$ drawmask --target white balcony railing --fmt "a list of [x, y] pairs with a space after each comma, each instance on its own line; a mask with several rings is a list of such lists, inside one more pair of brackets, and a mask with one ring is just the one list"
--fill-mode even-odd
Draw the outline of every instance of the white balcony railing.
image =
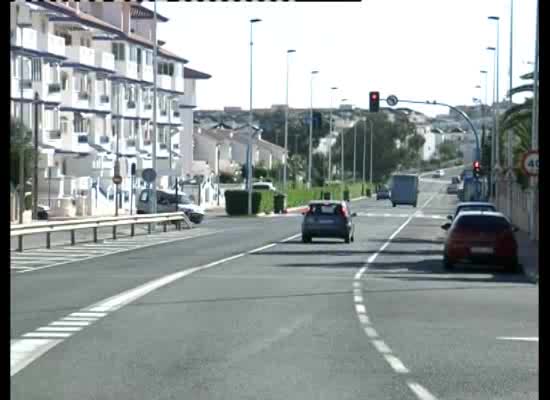
[[172, 77], [168, 75], [158, 75], [158, 86], [162, 89], [168, 90], [172, 90]]
[[61, 37], [51, 34], [40, 34], [38, 38], [38, 45], [40, 51], [64, 57], [66, 56], [66, 52], [65, 39]]
[[38, 48], [37, 31], [31, 28], [20, 28], [18, 27], [12, 31], [12, 38], [11, 43], [16, 46], [26, 48], [24, 49], [37, 50]]
[[115, 62], [114, 55], [111, 53], [106, 52], [96, 51], [95, 55], [96, 65], [97, 67], [108, 70], [113, 71], [115, 71]]
[[95, 66], [95, 50], [82, 46], [68, 46], [67, 49], [67, 55], [70, 61], [85, 65], [91, 66]]
[[139, 78], [144, 81], [149, 82], [153, 82], [153, 67], [151, 66], [146, 65], [142, 65]]
[[176, 76], [175, 75], [172, 79], [172, 85], [171, 89], [178, 92], [184, 92], [184, 79], [180, 77]]
[[115, 62], [116, 70], [118, 73], [128, 78], [133, 79], [138, 79], [137, 67], [137, 63], [125, 60], [116, 60]]

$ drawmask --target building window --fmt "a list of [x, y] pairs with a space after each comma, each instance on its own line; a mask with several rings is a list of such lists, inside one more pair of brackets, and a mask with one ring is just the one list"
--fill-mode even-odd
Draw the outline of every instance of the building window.
[[116, 61], [124, 61], [125, 59], [125, 47], [124, 43], [112, 43], [112, 52], [114, 56]]
[[145, 55], [146, 65], [151, 66], [153, 63], [153, 55], [151, 51], [145, 51]]
[[137, 62], [137, 48], [135, 46], [131, 46], [129, 47], [130, 51], [130, 61], [135, 62]]
[[59, 83], [60, 81], [60, 79], [59, 68], [57, 64], [50, 64], [50, 83]]
[[61, 131], [63, 134], [67, 134], [69, 130], [68, 128], [69, 126], [68, 122], [68, 118], [66, 116], [62, 116], [60, 119], [60, 125]]
[[41, 32], [45, 34], [47, 33], [47, 19], [45, 18], [41, 18], [40, 22], [41, 24]]

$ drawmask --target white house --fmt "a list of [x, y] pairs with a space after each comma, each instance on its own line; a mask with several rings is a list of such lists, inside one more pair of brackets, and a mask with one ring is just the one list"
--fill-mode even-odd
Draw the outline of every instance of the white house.
[[[88, 214], [113, 213], [114, 187], [112, 180], [116, 168], [123, 179], [121, 186], [123, 206], [128, 206], [132, 164], [138, 172], [152, 167], [152, 146], [153, 120], [157, 121], [157, 167], [160, 175], [172, 173], [183, 175], [191, 173], [193, 158], [192, 140], [193, 124], [193, 110], [196, 105], [196, 79], [209, 79], [209, 75], [185, 67], [187, 60], [163, 48], [159, 40], [156, 114], [153, 118], [153, 12], [137, 3], [125, 2], [27, 2], [20, 0], [10, 3], [11, 55], [11, 115], [22, 119], [28, 127], [33, 127], [32, 96], [38, 95], [40, 168], [39, 197], [43, 203], [48, 195], [66, 205], [80, 195], [88, 204]], [[167, 177], [160, 177], [160, 186], [167, 186]], [[63, 208], [60, 213], [72, 214], [76, 210]], [[158, 22], [165, 22], [169, 19], [158, 14]], [[136, 185], [144, 185], [138, 177]]]

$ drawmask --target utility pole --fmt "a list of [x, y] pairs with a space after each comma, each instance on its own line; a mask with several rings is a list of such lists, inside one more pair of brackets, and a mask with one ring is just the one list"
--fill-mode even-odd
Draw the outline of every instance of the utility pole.
[[369, 119], [370, 129], [370, 172], [370, 179], [369, 177], [370, 184], [372, 187], [373, 181], [373, 121]]
[[[157, 173], [157, 97], [158, 53], [157, 26], [157, 3], [155, 0], [154, 5], [154, 12], [153, 35], [154, 46], [153, 53], [153, 129], [151, 141], [152, 143], [152, 169]], [[151, 208], [151, 213], [157, 213], [157, 180], [156, 176], [152, 183], [151, 181], [152, 189], [152, 201], [150, 202]]]
[[357, 143], [357, 123], [355, 123], [354, 126], [354, 144], [353, 163], [353, 181], [355, 184], [356, 176], [356, 163]]
[[364, 125], [363, 123], [364, 128], [363, 143], [363, 150], [362, 179], [362, 186], [363, 188], [362, 193], [364, 196], [364, 188], [365, 180], [366, 176], [365, 176], [366, 156], [366, 151], [367, 131], [367, 126], [366, 128], [367, 123], [367, 119], [365, 118], [363, 119]]
[[39, 102], [40, 98], [38, 92], [35, 92], [33, 106], [34, 104], [34, 153], [32, 191], [33, 203], [32, 216], [33, 220], [38, 219], [38, 160], [39, 156], [38, 143], [39, 126], [38, 115], [38, 109], [40, 106]]
[[[531, 147], [532, 150], [538, 150], [538, 123], [539, 113], [538, 108], [539, 86], [538, 82], [539, 60], [539, 1], [537, 0], [536, 24], [535, 51], [533, 81], [532, 124]], [[529, 217], [529, 229], [530, 239], [533, 240], [538, 239], [535, 230], [536, 221], [535, 216], [535, 211], [537, 206], [538, 178], [532, 177], [530, 179], [531, 193], [531, 197]]]

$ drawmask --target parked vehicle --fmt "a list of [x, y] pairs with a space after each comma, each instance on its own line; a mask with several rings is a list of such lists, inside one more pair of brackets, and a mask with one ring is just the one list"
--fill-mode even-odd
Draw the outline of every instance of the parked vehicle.
[[443, 177], [445, 173], [444, 174], [444, 170], [439, 170], [435, 172], [432, 176], [434, 178], [438, 178]]
[[454, 183], [452, 183], [447, 186], [447, 194], [457, 194], [458, 192], [458, 184]]
[[419, 188], [419, 179], [417, 175], [407, 174], [396, 174], [392, 176], [392, 180], [390, 197], [393, 208], [397, 205], [412, 205], [413, 207], [417, 207]]
[[461, 180], [460, 177], [456, 176], [455, 176], [451, 178], [451, 183], [454, 184], [458, 184], [456, 185], [460, 184]]
[[[193, 203], [191, 199], [184, 193], [180, 194], [179, 192], [176, 198], [175, 192], [157, 190], [157, 212], [159, 213], [183, 211], [193, 223], [200, 224], [204, 218], [205, 212], [203, 208]], [[145, 189], [139, 194], [137, 205], [137, 214], [146, 214], [150, 213], [150, 202], [152, 199], [152, 189]]]
[[495, 205], [491, 203], [487, 202], [462, 202], [464, 203], [459, 203], [455, 211], [454, 216], [452, 215], [447, 216], [447, 219], [452, 220], [461, 212], [470, 211], [492, 211], [496, 212], [497, 210]]
[[344, 201], [310, 201], [308, 211], [304, 213], [304, 218], [302, 224], [302, 241], [309, 244], [313, 238], [342, 238], [347, 244], [354, 240], [354, 227], [353, 218], [357, 213], [351, 213], [348, 203]]
[[517, 230], [503, 214], [498, 212], [478, 211], [465, 211], [459, 213], [452, 223], [448, 222], [441, 227], [448, 232], [444, 247], [443, 265], [446, 270], [452, 270], [456, 264], [466, 262], [480, 264], [503, 265], [510, 271], [519, 271], [517, 247], [517, 243], [513, 233]]
[[386, 199], [390, 199], [390, 192], [389, 188], [383, 185], [377, 188], [376, 195], [376, 200]]
[[274, 185], [270, 182], [254, 182], [252, 185], [252, 189], [258, 191], [268, 191], [277, 192], [277, 190]]

